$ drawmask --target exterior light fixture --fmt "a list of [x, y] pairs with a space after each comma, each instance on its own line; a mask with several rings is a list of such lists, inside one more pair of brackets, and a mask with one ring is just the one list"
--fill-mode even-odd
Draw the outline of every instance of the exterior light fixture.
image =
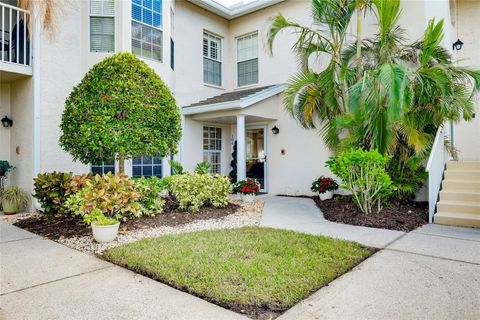
[[274, 126], [272, 129], [272, 133], [275, 135], [277, 135], [279, 132], [280, 131], [278, 127]]
[[456, 50], [458, 51], [462, 49], [464, 43], [459, 39], [457, 39], [457, 41], [453, 43], [452, 48], [454, 49], [452, 50]]
[[2, 117], [1, 123], [2, 121], [2, 126], [6, 128], [14, 126], [13, 125], [13, 121], [9, 118], [6, 116], [3, 119]]

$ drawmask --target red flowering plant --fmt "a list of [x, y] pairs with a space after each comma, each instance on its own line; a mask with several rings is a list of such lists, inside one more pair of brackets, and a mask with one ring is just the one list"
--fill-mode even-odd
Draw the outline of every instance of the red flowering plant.
[[249, 178], [246, 178], [246, 179], [238, 181], [239, 182], [235, 183], [234, 188], [238, 193], [245, 194], [251, 194], [255, 195], [259, 192], [260, 188], [260, 185], [257, 180]]
[[327, 177], [321, 176], [321, 177], [313, 181], [311, 188], [312, 193], [313, 192], [324, 193], [328, 191], [333, 191], [339, 188], [337, 183], [334, 179]]

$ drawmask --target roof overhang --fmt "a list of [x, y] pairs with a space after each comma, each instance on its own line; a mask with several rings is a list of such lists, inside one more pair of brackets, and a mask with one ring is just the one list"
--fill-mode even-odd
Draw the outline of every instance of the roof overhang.
[[246, 108], [257, 103], [274, 96], [284, 91], [285, 85], [283, 84], [278, 84], [269, 88], [258, 93], [238, 100], [219, 103], [189, 107], [182, 107], [182, 115], [191, 115], [203, 113], [220, 111], [231, 110], [237, 110]]
[[258, 0], [247, 3], [242, 5], [227, 7], [213, 0], [187, 0], [190, 2], [228, 20], [234, 19], [239, 17], [276, 4], [286, 0]]

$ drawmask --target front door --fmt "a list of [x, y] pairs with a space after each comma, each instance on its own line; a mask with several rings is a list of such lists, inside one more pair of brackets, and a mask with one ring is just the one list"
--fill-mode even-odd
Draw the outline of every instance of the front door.
[[261, 184], [260, 191], [265, 192], [267, 191], [266, 174], [267, 170], [266, 145], [266, 136], [265, 138], [266, 128], [264, 127], [248, 127], [246, 130], [246, 177], [255, 179]]

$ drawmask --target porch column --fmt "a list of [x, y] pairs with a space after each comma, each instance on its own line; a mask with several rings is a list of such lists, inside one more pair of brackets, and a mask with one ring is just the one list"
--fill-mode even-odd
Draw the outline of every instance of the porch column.
[[246, 151], [245, 140], [246, 136], [245, 127], [245, 115], [239, 114], [236, 119], [237, 123], [237, 180], [242, 180], [246, 178]]

